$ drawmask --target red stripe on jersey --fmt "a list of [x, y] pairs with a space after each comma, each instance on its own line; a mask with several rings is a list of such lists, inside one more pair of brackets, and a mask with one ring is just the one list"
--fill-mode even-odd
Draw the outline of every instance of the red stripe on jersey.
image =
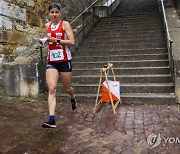
[[[50, 55], [54, 50], [58, 50], [59, 49], [63, 50], [63, 59], [59, 60], [52, 60], [55, 62], [60, 62], [67, 61], [71, 59], [71, 55], [70, 51], [68, 47], [64, 45], [57, 45], [57, 43], [55, 42], [49, 42], [48, 48], [49, 46], [48, 53], [47, 59], [49, 63], [51, 61], [50, 56]], [[63, 21], [60, 21], [58, 28], [57, 28], [54, 30], [51, 29], [52, 23], [50, 23], [47, 29], [47, 36], [52, 37], [54, 37], [58, 39], [65, 40], [66, 38], [66, 34], [64, 30], [63, 29]]]

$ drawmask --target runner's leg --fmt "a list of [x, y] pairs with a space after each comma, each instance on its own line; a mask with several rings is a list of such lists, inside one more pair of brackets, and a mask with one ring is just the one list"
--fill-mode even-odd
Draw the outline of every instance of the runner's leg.
[[74, 90], [71, 85], [72, 76], [72, 72], [61, 72], [62, 81], [64, 89], [71, 97], [72, 110], [76, 110], [77, 106], [76, 99], [75, 100]]
[[72, 72], [61, 72], [60, 75], [61, 73], [62, 82], [65, 92], [67, 92], [71, 97], [72, 99], [74, 96], [74, 91], [71, 85], [72, 76]]
[[48, 98], [49, 114], [51, 115], [55, 115], [56, 99], [56, 92], [57, 84], [59, 76], [59, 74], [57, 70], [55, 69], [47, 69], [46, 72], [46, 80], [48, 87]]

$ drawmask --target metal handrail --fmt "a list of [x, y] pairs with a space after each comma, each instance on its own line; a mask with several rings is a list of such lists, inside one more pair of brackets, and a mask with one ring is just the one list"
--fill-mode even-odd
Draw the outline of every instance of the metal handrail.
[[72, 28], [74, 32], [76, 44], [74, 47], [70, 47], [73, 48], [75, 47], [75, 51], [79, 45], [82, 40], [87, 36], [89, 32], [92, 28], [99, 20], [102, 17], [106, 17], [110, 15], [120, 3], [123, 0], [95, 0], [94, 2], [81, 13], [73, 20], [70, 23]]
[[170, 37], [169, 29], [168, 26], [166, 16], [164, 4], [164, 1], [163, 0], [159, 0], [160, 5], [160, 9], [161, 9], [164, 21], [164, 25], [166, 34], [166, 40], [168, 52], [168, 56], [170, 71], [172, 79], [174, 80], [174, 64], [172, 52], [172, 44], [173, 42], [171, 38]]
[[96, 0], [88, 7], [81, 13], [72, 21], [69, 23], [72, 24], [74, 22], [81, 16], [89, 9], [99, 0]]
[[[92, 7], [94, 6], [94, 4], [100, 1], [101, 1], [100, 5], [101, 3], [101, 7], [104, 0], [95, 0], [94, 2], [81, 13], [72, 21], [69, 23], [72, 24], [74, 22], [88, 10]], [[117, 0], [107, 0], [106, 0], [106, 4], [108, 7], [109, 3], [109, 1], [111, 1], [111, 2], [110, 5], [111, 4], [115, 1]], [[105, 4], [105, 3], [104, 2], [104, 4]]]
[[170, 41], [172, 41], [170, 37], [168, 26], [166, 16], [164, 5], [164, 4], [163, 0], [160, 0], [161, 2], [162, 11], [164, 20], [165, 28], [166, 28], [167, 36]]

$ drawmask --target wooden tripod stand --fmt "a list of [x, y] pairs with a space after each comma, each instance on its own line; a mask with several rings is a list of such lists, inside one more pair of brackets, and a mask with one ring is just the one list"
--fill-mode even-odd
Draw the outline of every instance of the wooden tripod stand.
[[105, 81], [107, 82], [108, 92], [110, 100], [114, 114], [116, 114], [116, 111], [115, 111], [119, 103], [122, 102], [120, 98], [117, 100], [116, 99], [116, 103], [113, 99], [112, 96], [110, 89], [110, 87], [108, 81], [108, 76], [109, 70], [111, 70], [113, 77], [114, 81], [116, 81], [116, 80], [113, 68], [113, 64], [109, 63], [107, 64], [109, 65], [105, 65], [100, 71], [100, 78], [97, 92], [95, 105], [94, 109], [94, 113], [96, 113], [96, 110], [99, 104], [103, 103], [105, 101], [102, 101], [102, 97], [99, 101], [98, 99], [99, 99], [100, 88], [101, 89], [103, 74], [105, 77]]

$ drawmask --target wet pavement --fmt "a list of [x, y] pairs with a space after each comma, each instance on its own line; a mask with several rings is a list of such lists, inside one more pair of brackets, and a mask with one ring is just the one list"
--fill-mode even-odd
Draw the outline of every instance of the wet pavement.
[[48, 119], [47, 100], [38, 100], [26, 98], [6, 97], [0, 97], [0, 115], [1, 119], [0, 128], [0, 154], [8, 153], [9, 154], [62, 154], [137, 154], [178, 154], [180, 150], [180, 109], [178, 105], [169, 106], [165, 105], [142, 105], [134, 106], [122, 104], [118, 106], [116, 115], [114, 115], [110, 104], [102, 104], [97, 113], [93, 115], [94, 102], [90, 103], [85, 103], [79, 102], [77, 111], [73, 112], [71, 109], [70, 102], [58, 102], [56, 110], [57, 128], [53, 129], [45, 129], [41, 128], [41, 124]]

